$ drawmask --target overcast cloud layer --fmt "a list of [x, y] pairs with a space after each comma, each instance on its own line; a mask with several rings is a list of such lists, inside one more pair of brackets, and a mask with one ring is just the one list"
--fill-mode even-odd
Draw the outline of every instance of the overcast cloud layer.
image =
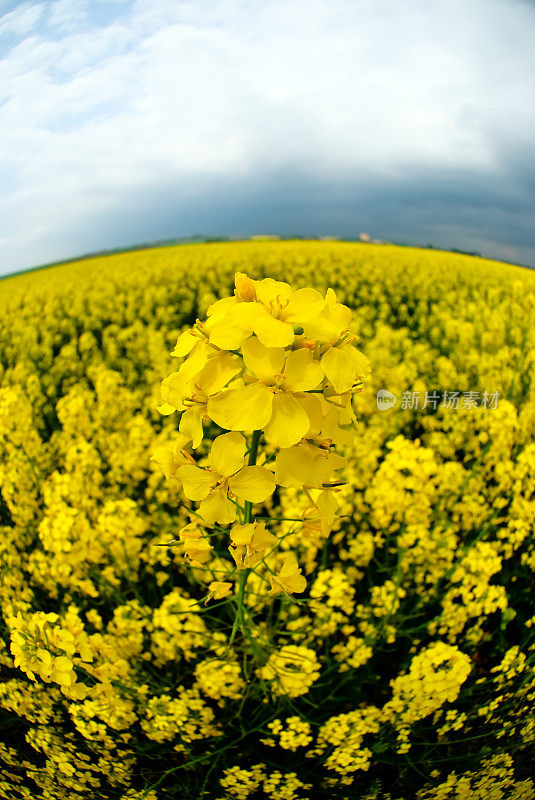
[[263, 233], [356, 236], [363, 230], [380, 239], [478, 250], [493, 257], [535, 265], [535, 47], [535, 4], [524, 0], [230, 0], [53, 0], [0, 5], [0, 273], [101, 249], [191, 234], [244, 235]]

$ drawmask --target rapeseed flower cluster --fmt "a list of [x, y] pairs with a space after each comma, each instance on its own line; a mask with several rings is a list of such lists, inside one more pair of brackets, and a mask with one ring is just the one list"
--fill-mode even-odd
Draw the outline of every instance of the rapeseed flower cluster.
[[[303, 593], [307, 584], [292, 553], [287, 553], [277, 572], [268, 558], [277, 548], [279, 538], [262, 523], [252, 522], [252, 506], [265, 505], [277, 486], [302, 489], [328, 529], [333, 526], [338, 505], [334, 489], [339, 485], [333, 474], [347, 463], [333, 448], [349, 436], [348, 426], [356, 421], [351, 400], [371, 371], [366, 357], [355, 347], [356, 336], [351, 330], [351, 309], [337, 301], [335, 292], [329, 288], [324, 296], [314, 288], [294, 289], [287, 283], [269, 278], [257, 281], [238, 271], [233, 296], [222, 298], [208, 307], [206, 321], [197, 320], [193, 327], [180, 334], [171, 355], [182, 360], [180, 366], [162, 381], [160, 414], [180, 413], [178, 442], [158, 447], [155, 457], [167, 479], [176, 479], [187, 499], [199, 503], [198, 514], [213, 529], [234, 523], [230, 535], [230, 551], [238, 570], [248, 570], [262, 562], [268, 568], [270, 592]], [[196, 566], [209, 560], [212, 547], [194, 523], [179, 533], [187, 558]], [[195, 451], [202, 445], [207, 427], [213, 423], [228, 432], [214, 437], [209, 454], [198, 465], [186, 448], [189, 444]], [[274, 469], [256, 463], [262, 435], [274, 460]], [[209, 585], [209, 596], [219, 599], [224, 596], [221, 580]], [[240, 583], [238, 603], [243, 603], [246, 576]], [[316, 498], [311, 497], [309, 489], [320, 490]]]

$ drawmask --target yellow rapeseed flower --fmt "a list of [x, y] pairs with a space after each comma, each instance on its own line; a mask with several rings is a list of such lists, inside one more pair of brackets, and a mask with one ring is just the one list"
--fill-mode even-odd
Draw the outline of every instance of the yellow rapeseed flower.
[[237, 388], [232, 388], [216, 396], [211, 397], [207, 405], [207, 413], [218, 425], [229, 430], [263, 430], [266, 440], [279, 447], [289, 447], [296, 443], [308, 433], [311, 423], [303, 396], [304, 392], [317, 389], [323, 379], [323, 370], [319, 362], [313, 358], [311, 351], [304, 349], [288, 352], [282, 348], [266, 347], [256, 338], [250, 338], [241, 346], [246, 369], [244, 377], [247, 385]]
[[238, 433], [227, 433], [216, 438], [213, 443], [210, 455], [210, 467], [204, 469], [191, 465], [186, 465], [179, 468], [178, 473], [182, 481], [185, 495], [191, 500], [200, 501], [199, 513], [210, 525], [218, 522], [222, 524], [232, 523], [236, 518], [236, 505], [229, 499], [229, 495], [254, 503], [264, 502], [274, 491], [275, 483], [272, 472], [262, 466], [245, 466], [246, 440]]

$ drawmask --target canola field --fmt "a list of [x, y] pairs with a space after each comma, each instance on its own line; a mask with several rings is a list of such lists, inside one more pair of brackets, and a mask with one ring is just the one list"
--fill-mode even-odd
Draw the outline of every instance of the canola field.
[[455, 254], [382, 245], [302, 241], [207, 244], [150, 249], [75, 262], [5, 279], [0, 287], [0, 797], [9, 800], [264, 800], [535, 800], [535, 320], [535, 273], [526, 269]]

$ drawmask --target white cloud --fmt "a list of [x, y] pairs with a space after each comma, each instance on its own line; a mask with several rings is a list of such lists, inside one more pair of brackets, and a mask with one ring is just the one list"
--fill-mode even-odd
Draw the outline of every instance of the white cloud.
[[534, 8], [508, 0], [408, 0], [402, 4], [389, 0], [270, 0], [269, 4], [246, 0], [98, 2], [115, 10], [106, 25], [91, 22], [97, 4], [80, 0], [25, 4], [5, 18], [10, 34], [20, 39], [0, 63], [0, 190], [6, 189], [0, 212], [13, 243], [8, 267], [64, 255], [65, 230], [84, 229], [91, 217], [107, 207], [111, 215], [125, 192], [174, 181], [185, 197], [201, 180], [264, 175], [289, 168], [313, 175], [317, 180], [404, 179], [414, 167], [423, 172], [440, 169], [506, 176], [503, 152], [529, 140], [535, 121], [532, 93], [535, 56], [532, 46], [535, 18]]
[[88, 0], [54, 0], [49, 6], [49, 14], [47, 22], [48, 28], [64, 34], [74, 31], [83, 26], [87, 18], [87, 12]]
[[35, 27], [41, 18], [44, 8], [42, 3], [25, 2], [17, 6], [17, 7], [0, 17], [0, 38], [12, 36], [15, 37], [22, 37], [28, 35]]

